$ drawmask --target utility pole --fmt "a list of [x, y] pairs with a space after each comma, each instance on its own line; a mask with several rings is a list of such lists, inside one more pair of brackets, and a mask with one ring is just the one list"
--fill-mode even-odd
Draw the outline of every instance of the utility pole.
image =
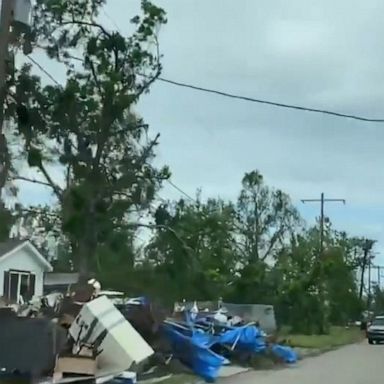
[[359, 296], [360, 300], [362, 299], [364, 287], [364, 280], [365, 270], [368, 264], [370, 264], [369, 257], [369, 251], [370, 251], [372, 247], [374, 242], [371, 240], [366, 239], [363, 248], [364, 253], [362, 266], [361, 269], [361, 274], [360, 285]]
[[376, 269], [377, 271], [377, 285], [380, 289], [381, 287], [381, 271], [383, 267], [384, 266], [376, 265], [372, 265], [371, 269]]
[[369, 256], [368, 265], [368, 295], [367, 306], [368, 310], [370, 310], [371, 304], [371, 274], [372, 264], [371, 259]]
[[366, 264], [367, 264], [368, 252], [369, 250], [365, 244], [364, 248], [364, 252], [363, 261], [361, 269], [360, 287], [359, 292], [359, 299], [361, 300], [363, 295], [364, 283], [364, 279]]
[[[9, 165], [9, 157], [4, 129], [5, 111], [5, 103], [7, 95], [7, 79], [13, 58], [10, 54], [9, 45], [15, 43], [23, 33], [29, 30], [29, 22], [31, 7], [31, 0], [1, 0], [0, 17], [0, 208], [4, 206], [1, 200], [2, 194], [2, 190], [5, 184]], [[27, 40], [30, 46], [30, 40], [26, 39], [23, 45], [23, 49], [28, 46]], [[25, 48], [25, 53], [29, 50]]]
[[7, 91], [6, 87], [7, 73], [9, 62], [10, 29], [13, 18], [15, 4], [15, 0], [1, 0], [0, 21], [0, 205], [1, 203], [1, 198], [2, 190], [5, 184], [7, 169], [7, 156], [8, 158], [6, 140], [4, 133], [4, 118], [5, 112], [4, 107]]
[[324, 223], [325, 219], [324, 212], [324, 206], [326, 202], [341, 202], [344, 204], [346, 203], [345, 199], [327, 199], [324, 197], [324, 193], [321, 193], [320, 199], [302, 199], [301, 202], [304, 203], [320, 203], [320, 233], [319, 256], [316, 264], [316, 268], [318, 271], [320, 283], [318, 288], [319, 296], [319, 301], [322, 308], [321, 312], [323, 317], [320, 326], [320, 333], [326, 333], [328, 319], [326, 314], [326, 310], [328, 305], [325, 294], [326, 288], [323, 274], [324, 274], [323, 262], [324, 240]]
[[302, 199], [301, 202], [304, 203], [320, 203], [320, 249], [319, 254], [320, 258], [321, 258], [323, 254], [324, 240], [324, 207], [325, 203], [330, 202], [342, 202], [343, 204], [347, 203], [345, 199], [329, 199], [324, 197], [324, 193], [321, 193], [321, 195], [320, 199]]
[[359, 296], [360, 300], [362, 299], [364, 287], [364, 280], [365, 270], [367, 266], [368, 268], [368, 303], [369, 305], [371, 290], [371, 261], [370, 252], [376, 240], [372, 240], [366, 239], [363, 246], [364, 255], [363, 258], [363, 263], [361, 269], [361, 276], [360, 285]]

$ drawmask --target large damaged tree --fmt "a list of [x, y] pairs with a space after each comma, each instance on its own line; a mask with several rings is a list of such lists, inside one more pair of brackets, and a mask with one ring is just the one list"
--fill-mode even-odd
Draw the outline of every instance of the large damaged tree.
[[244, 174], [242, 181], [242, 187], [236, 204], [236, 240], [237, 246], [236, 251], [240, 254], [237, 277], [234, 282], [232, 294], [233, 298], [245, 303], [249, 302], [268, 303], [272, 302], [275, 295], [275, 278], [271, 272], [271, 266], [276, 259], [280, 250], [288, 243], [291, 236], [300, 228], [301, 220], [300, 216], [287, 194], [279, 190], [275, 190], [266, 184], [262, 175], [259, 171], [255, 170]]
[[262, 174], [256, 170], [245, 174], [242, 180], [242, 189], [239, 196], [237, 206], [238, 227], [240, 233], [239, 242], [249, 263], [264, 261], [269, 257], [273, 257], [286, 241], [289, 236], [297, 230], [301, 220], [299, 215], [292, 203], [289, 196], [280, 190], [273, 190], [265, 184]]
[[[14, 87], [15, 91], [9, 110], [18, 122], [19, 133], [23, 137], [25, 153], [30, 167], [34, 168], [43, 178], [43, 183], [51, 188], [59, 202], [59, 209], [51, 214], [59, 214], [60, 230], [69, 242], [75, 268], [85, 275], [94, 268], [99, 247], [116, 249], [131, 241], [133, 236], [125, 237], [118, 234], [137, 229], [139, 214], [148, 208], [163, 180], [170, 176], [167, 168], [157, 169], [151, 164], [159, 136], [150, 139], [147, 124], [133, 112], [133, 107], [159, 75], [161, 68], [157, 36], [158, 29], [166, 20], [164, 11], [146, 0], [142, 0], [142, 15], [131, 19], [136, 31], [127, 39], [115, 31], [110, 31], [98, 22], [98, 15], [105, 0], [37, 0], [34, 12], [34, 26], [30, 36], [34, 49], [43, 49], [51, 59], [65, 66], [67, 75], [66, 84], [43, 86], [39, 77], [32, 75], [30, 65], [25, 65], [16, 73]], [[16, 178], [28, 180], [24, 175], [20, 174]], [[54, 178], [52, 170], [60, 176]]]

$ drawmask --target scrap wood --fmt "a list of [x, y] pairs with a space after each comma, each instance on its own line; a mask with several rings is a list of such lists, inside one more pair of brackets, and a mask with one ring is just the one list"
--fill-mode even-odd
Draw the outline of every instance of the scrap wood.
[[90, 357], [82, 356], [63, 356], [58, 358], [56, 366], [55, 371], [64, 374], [78, 374], [90, 376], [95, 376], [97, 369], [97, 365], [96, 360]]

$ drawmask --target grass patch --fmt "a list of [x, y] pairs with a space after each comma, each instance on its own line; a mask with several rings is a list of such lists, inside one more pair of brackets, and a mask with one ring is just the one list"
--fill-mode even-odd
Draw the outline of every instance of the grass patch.
[[359, 341], [363, 339], [364, 335], [360, 329], [356, 327], [345, 328], [345, 327], [332, 326], [329, 334], [325, 335], [311, 335], [289, 334], [285, 333], [284, 336], [288, 340], [290, 345], [294, 347], [306, 348], [325, 349], [330, 349], [341, 346], [354, 343]]

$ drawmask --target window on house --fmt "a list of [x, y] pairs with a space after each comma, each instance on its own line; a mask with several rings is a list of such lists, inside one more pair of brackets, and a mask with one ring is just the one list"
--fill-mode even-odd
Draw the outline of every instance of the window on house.
[[13, 302], [17, 302], [18, 300], [18, 289], [19, 275], [14, 273], [10, 273], [9, 276], [9, 281], [10, 281], [9, 285], [9, 289], [8, 298]]
[[30, 286], [30, 274], [21, 274], [19, 275], [20, 285], [20, 290], [19, 295], [23, 298], [24, 302], [25, 300], [29, 300]]
[[13, 302], [19, 302], [26, 301], [30, 300], [33, 296], [35, 292], [35, 275], [31, 273], [22, 271], [14, 271], [12, 270], [4, 273], [4, 295]]

